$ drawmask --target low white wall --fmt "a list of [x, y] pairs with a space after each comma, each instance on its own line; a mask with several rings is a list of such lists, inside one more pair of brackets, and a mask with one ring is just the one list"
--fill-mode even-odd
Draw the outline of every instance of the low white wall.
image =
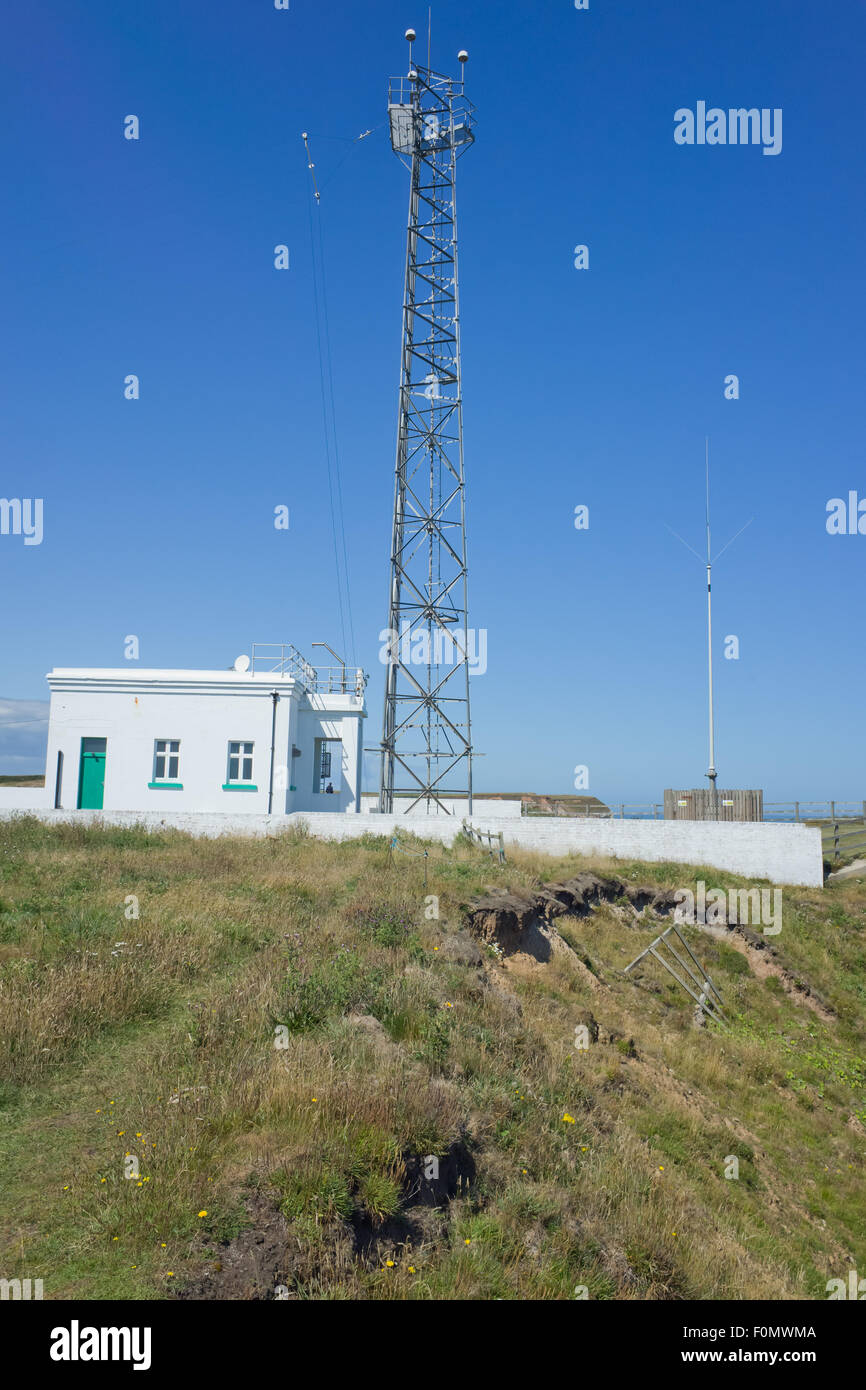
[[[725, 869], [749, 879], [765, 879], [775, 883], [823, 886], [821, 830], [800, 824], [614, 820], [566, 818], [524, 818], [520, 820], [473, 816], [473, 826], [503, 832], [505, 843], [554, 856], [591, 855], [650, 862], [672, 862]], [[210, 838], [222, 835], [272, 836], [304, 821], [313, 836], [331, 840], [347, 840], [367, 834], [391, 835], [397, 827], [407, 832], [406, 817], [339, 813], [296, 813], [272, 816], [251, 814], [106, 812], [41, 810], [34, 813], [45, 823], [68, 822], [113, 825], [143, 824], [148, 830], [175, 829]], [[441, 816], [412, 818], [411, 834], [449, 844], [460, 830], [460, 821]], [[0, 820], [17, 813], [0, 807]]]
[[[518, 800], [498, 800], [490, 801], [477, 797], [474, 801], [473, 821], [479, 816], [495, 816], [496, 819], [522, 817], [522, 802]], [[466, 799], [455, 799], [443, 797], [443, 804], [449, 811], [437, 813], [449, 819], [453, 815], [460, 821], [468, 815]], [[426, 815], [423, 805], [413, 806], [410, 799], [396, 798], [395, 816], [409, 816], [413, 818]], [[363, 813], [377, 813], [378, 796], [373, 794], [364, 794], [361, 798], [361, 809]]]
[[[764, 878], [772, 882], [816, 886], [823, 886], [823, 859], [820, 829], [802, 824], [759, 822], [656, 821], [527, 817], [514, 829], [506, 821], [490, 828], [503, 829], [506, 846], [510, 843], [553, 855], [576, 854], [601, 855], [648, 862], [673, 862], [728, 870], [747, 878]], [[482, 829], [489, 823], [473, 818]]]

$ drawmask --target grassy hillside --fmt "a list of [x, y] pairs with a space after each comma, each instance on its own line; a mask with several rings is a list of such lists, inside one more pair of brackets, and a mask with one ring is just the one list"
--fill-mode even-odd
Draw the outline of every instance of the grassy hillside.
[[[686, 928], [690, 943], [721, 988], [733, 1026], [728, 1034], [694, 1028], [689, 1000], [654, 964], [635, 982], [621, 968], [663, 928], [617, 903], [557, 924], [572, 949], [539, 963], [478, 949], [463, 928], [462, 904], [489, 885], [521, 890], [586, 869], [587, 862], [516, 853], [502, 869], [470, 846], [429, 847], [427, 889], [422, 858], [389, 853], [386, 838], [330, 846], [296, 834], [262, 842], [44, 825], [22, 818], [0, 829], [0, 1275], [43, 1277], [46, 1298], [273, 1297], [424, 1299], [569, 1299], [583, 1285], [592, 1299], [826, 1298], [826, 1281], [866, 1267], [863, 1176], [866, 1111], [866, 890], [858, 883], [785, 891], [779, 963], [814, 992], [793, 994], [729, 943]], [[734, 876], [690, 868], [617, 863], [619, 877], [660, 887], [738, 884]], [[598, 1025], [598, 1041], [582, 1052], [573, 1045], [578, 1024]], [[739, 1180], [723, 1176], [736, 1156]]]

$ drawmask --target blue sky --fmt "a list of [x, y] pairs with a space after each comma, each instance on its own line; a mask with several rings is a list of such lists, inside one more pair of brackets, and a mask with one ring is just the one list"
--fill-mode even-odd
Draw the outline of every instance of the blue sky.
[[[467, 91], [477, 107], [477, 142], [460, 163], [461, 284], [472, 626], [488, 630], [488, 670], [471, 681], [479, 789], [569, 792], [576, 764], [588, 765], [591, 791], [607, 800], [660, 801], [664, 786], [702, 786], [706, 765], [704, 572], [665, 525], [702, 550], [704, 437], [709, 435], [716, 546], [754, 517], [713, 577], [719, 785], [764, 787], [768, 799], [865, 796], [860, 706], [866, 670], [859, 617], [866, 536], [828, 536], [826, 502], [866, 488], [863, 448], [864, 313], [862, 91], [866, 21], [859, 5], [828, 12], [810, 2], [629, 5], [435, 0], [432, 63], [454, 71], [458, 48], [468, 48]], [[368, 745], [381, 731], [379, 636], [386, 614], [407, 180], [384, 129], [388, 77], [407, 70], [406, 26], [426, 31], [426, 4], [293, 0], [287, 13], [265, 0], [51, 0], [7, 8], [0, 24], [0, 127], [5, 175], [0, 258], [0, 497], [45, 499], [42, 545], [0, 534], [0, 771], [42, 771], [44, 677], [52, 665], [122, 666], [124, 636], [139, 636], [142, 666], [225, 667], [254, 640], [341, 644], [319, 384], [310, 236], [310, 184], [300, 133], [307, 129], [319, 178], [356, 660], [370, 672]], [[783, 152], [768, 158], [759, 147], [676, 145], [673, 113], [703, 100], [710, 106], [783, 109]], [[275, 244], [290, 246], [291, 270], [274, 270]], [[573, 268], [575, 244], [590, 246], [590, 270]], [[141, 139], [122, 138], [126, 114], [139, 115]], [[141, 399], [124, 400], [126, 374], [140, 376]], [[272, 527], [277, 504], [291, 508], [289, 532]], [[575, 505], [590, 507], [589, 530], [574, 530]], [[726, 635], [739, 636], [740, 660], [723, 659]], [[739, 375], [740, 400], [723, 398], [727, 374]]]

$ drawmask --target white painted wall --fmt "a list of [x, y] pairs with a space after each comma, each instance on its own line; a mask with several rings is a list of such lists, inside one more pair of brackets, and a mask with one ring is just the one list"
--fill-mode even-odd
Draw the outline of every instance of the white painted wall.
[[[121, 670], [55, 670], [47, 676], [51, 692], [44, 806], [53, 808], [58, 750], [64, 753], [61, 808], [77, 807], [82, 737], [103, 737], [108, 741], [103, 810], [155, 813], [218, 812], [233, 815], [267, 814], [271, 757], [272, 691], [278, 693], [274, 761], [274, 812], [321, 809], [333, 813], [358, 811], [361, 768], [359, 752], [364, 706], [354, 695], [311, 695], [289, 677], [235, 672]], [[343, 765], [339, 789], [332, 796], [313, 795], [315, 738], [341, 738], [343, 743]], [[179, 789], [152, 788], [155, 740], [180, 740]], [[253, 790], [226, 789], [228, 741], [253, 742]], [[290, 757], [293, 744], [301, 751], [297, 758]], [[0, 792], [0, 807], [8, 805]]]
[[[799, 824], [586, 820], [574, 818], [546, 818], [500, 819], [475, 816], [472, 822], [477, 828], [503, 832], [506, 844], [554, 856], [585, 855], [651, 862], [675, 862], [698, 868], [726, 869], [748, 879], [809, 886], [824, 884], [820, 829]], [[311, 834], [322, 839], [345, 840], [368, 834], [392, 835], [396, 828], [407, 834], [405, 817], [349, 814], [236, 815], [183, 813], [77, 812], [44, 810], [37, 813], [44, 822], [77, 821], [94, 824], [127, 825], [142, 824], [149, 830], [176, 829], [210, 838], [225, 835], [275, 835], [304, 823]], [[461, 829], [459, 821], [442, 816], [412, 819], [410, 835], [449, 844]], [[7, 819], [16, 812], [0, 809], [0, 819]]]
[[[498, 818], [519, 818], [522, 814], [522, 802], [518, 800], [500, 800], [490, 801], [474, 798], [474, 816], [491, 814]], [[442, 811], [437, 814], [456, 817], [461, 820], [468, 815], [467, 800], [443, 796], [442, 801], [448, 812]], [[410, 799], [395, 798], [395, 815], [423, 816], [427, 814], [423, 804], [416, 806], [410, 810], [411, 803]], [[361, 808], [364, 813], [378, 813], [378, 795], [364, 794], [361, 798]]]
[[43, 809], [53, 804], [53, 798], [49, 799], [49, 793], [46, 788], [38, 787], [28, 787], [0, 786], [0, 810], [19, 810], [23, 811]]

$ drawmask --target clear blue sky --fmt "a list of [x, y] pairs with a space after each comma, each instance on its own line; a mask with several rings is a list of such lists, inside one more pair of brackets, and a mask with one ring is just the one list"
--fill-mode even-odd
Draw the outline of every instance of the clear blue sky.
[[[570, 0], [434, 0], [433, 65], [451, 71], [466, 46], [468, 92], [478, 107], [477, 145], [461, 160], [459, 190], [471, 625], [488, 630], [489, 670], [471, 681], [480, 790], [571, 791], [574, 765], [589, 765], [591, 791], [606, 799], [660, 800], [664, 786], [702, 785], [706, 764], [704, 572], [664, 524], [703, 549], [703, 437], [710, 435], [716, 544], [755, 517], [714, 575], [719, 784], [764, 787], [768, 798], [866, 797], [861, 707], [866, 671], [861, 615], [866, 536], [828, 536], [826, 501], [866, 487], [863, 459], [864, 305], [862, 100], [866, 20], [861, 6], [824, 7], [798, 0], [572, 5]], [[0, 137], [3, 153], [0, 496], [44, 499], [44, 543], [0, 535], [0, 771], [42, 770], [42, 727], [32, 723], [52, 665], [122, 666], [124, 636], [139, 635], [142, 666], [225, 667], [254, 640], [340, 645], [313, 304], [309, 178], [299, 132], [309, 130], [320, 183], [356, 656], [370, 673], [368, 744], [380, 736], [382, 671], [376, 656], [386, 611], [407, 182], [384, 128], [388, 76], [407, 71], [406, 26], [426, 32], [427, 6], [411, 0], [293, 0], [287, 13], [265, 0], [49, 0], [6, 6], [0, 26]], [[783, 108], [783, 151], [674, 144], [674, 111], [701, 101], [721, 107]], [[139, 142], [123, 139], [123, 118], [133, 112], [142, 122]], [[274, 245], [290, 245], [291, 271], [273, 269]], [[291, 507], [289, 533], [272, 528], [274, 506]], [[575, 244], [590, 245], [590, 271], [573, 269]], [[141, 400], [123, 399], [126, 374], [141, 377]], [[740, 661], [723, 660], [725, 635], [740, 637]], [[590, 506], [590, 530], [574, 531], [576, 504]], [[723, 399], [726, 374], [740, 376], [740, 400]]]

